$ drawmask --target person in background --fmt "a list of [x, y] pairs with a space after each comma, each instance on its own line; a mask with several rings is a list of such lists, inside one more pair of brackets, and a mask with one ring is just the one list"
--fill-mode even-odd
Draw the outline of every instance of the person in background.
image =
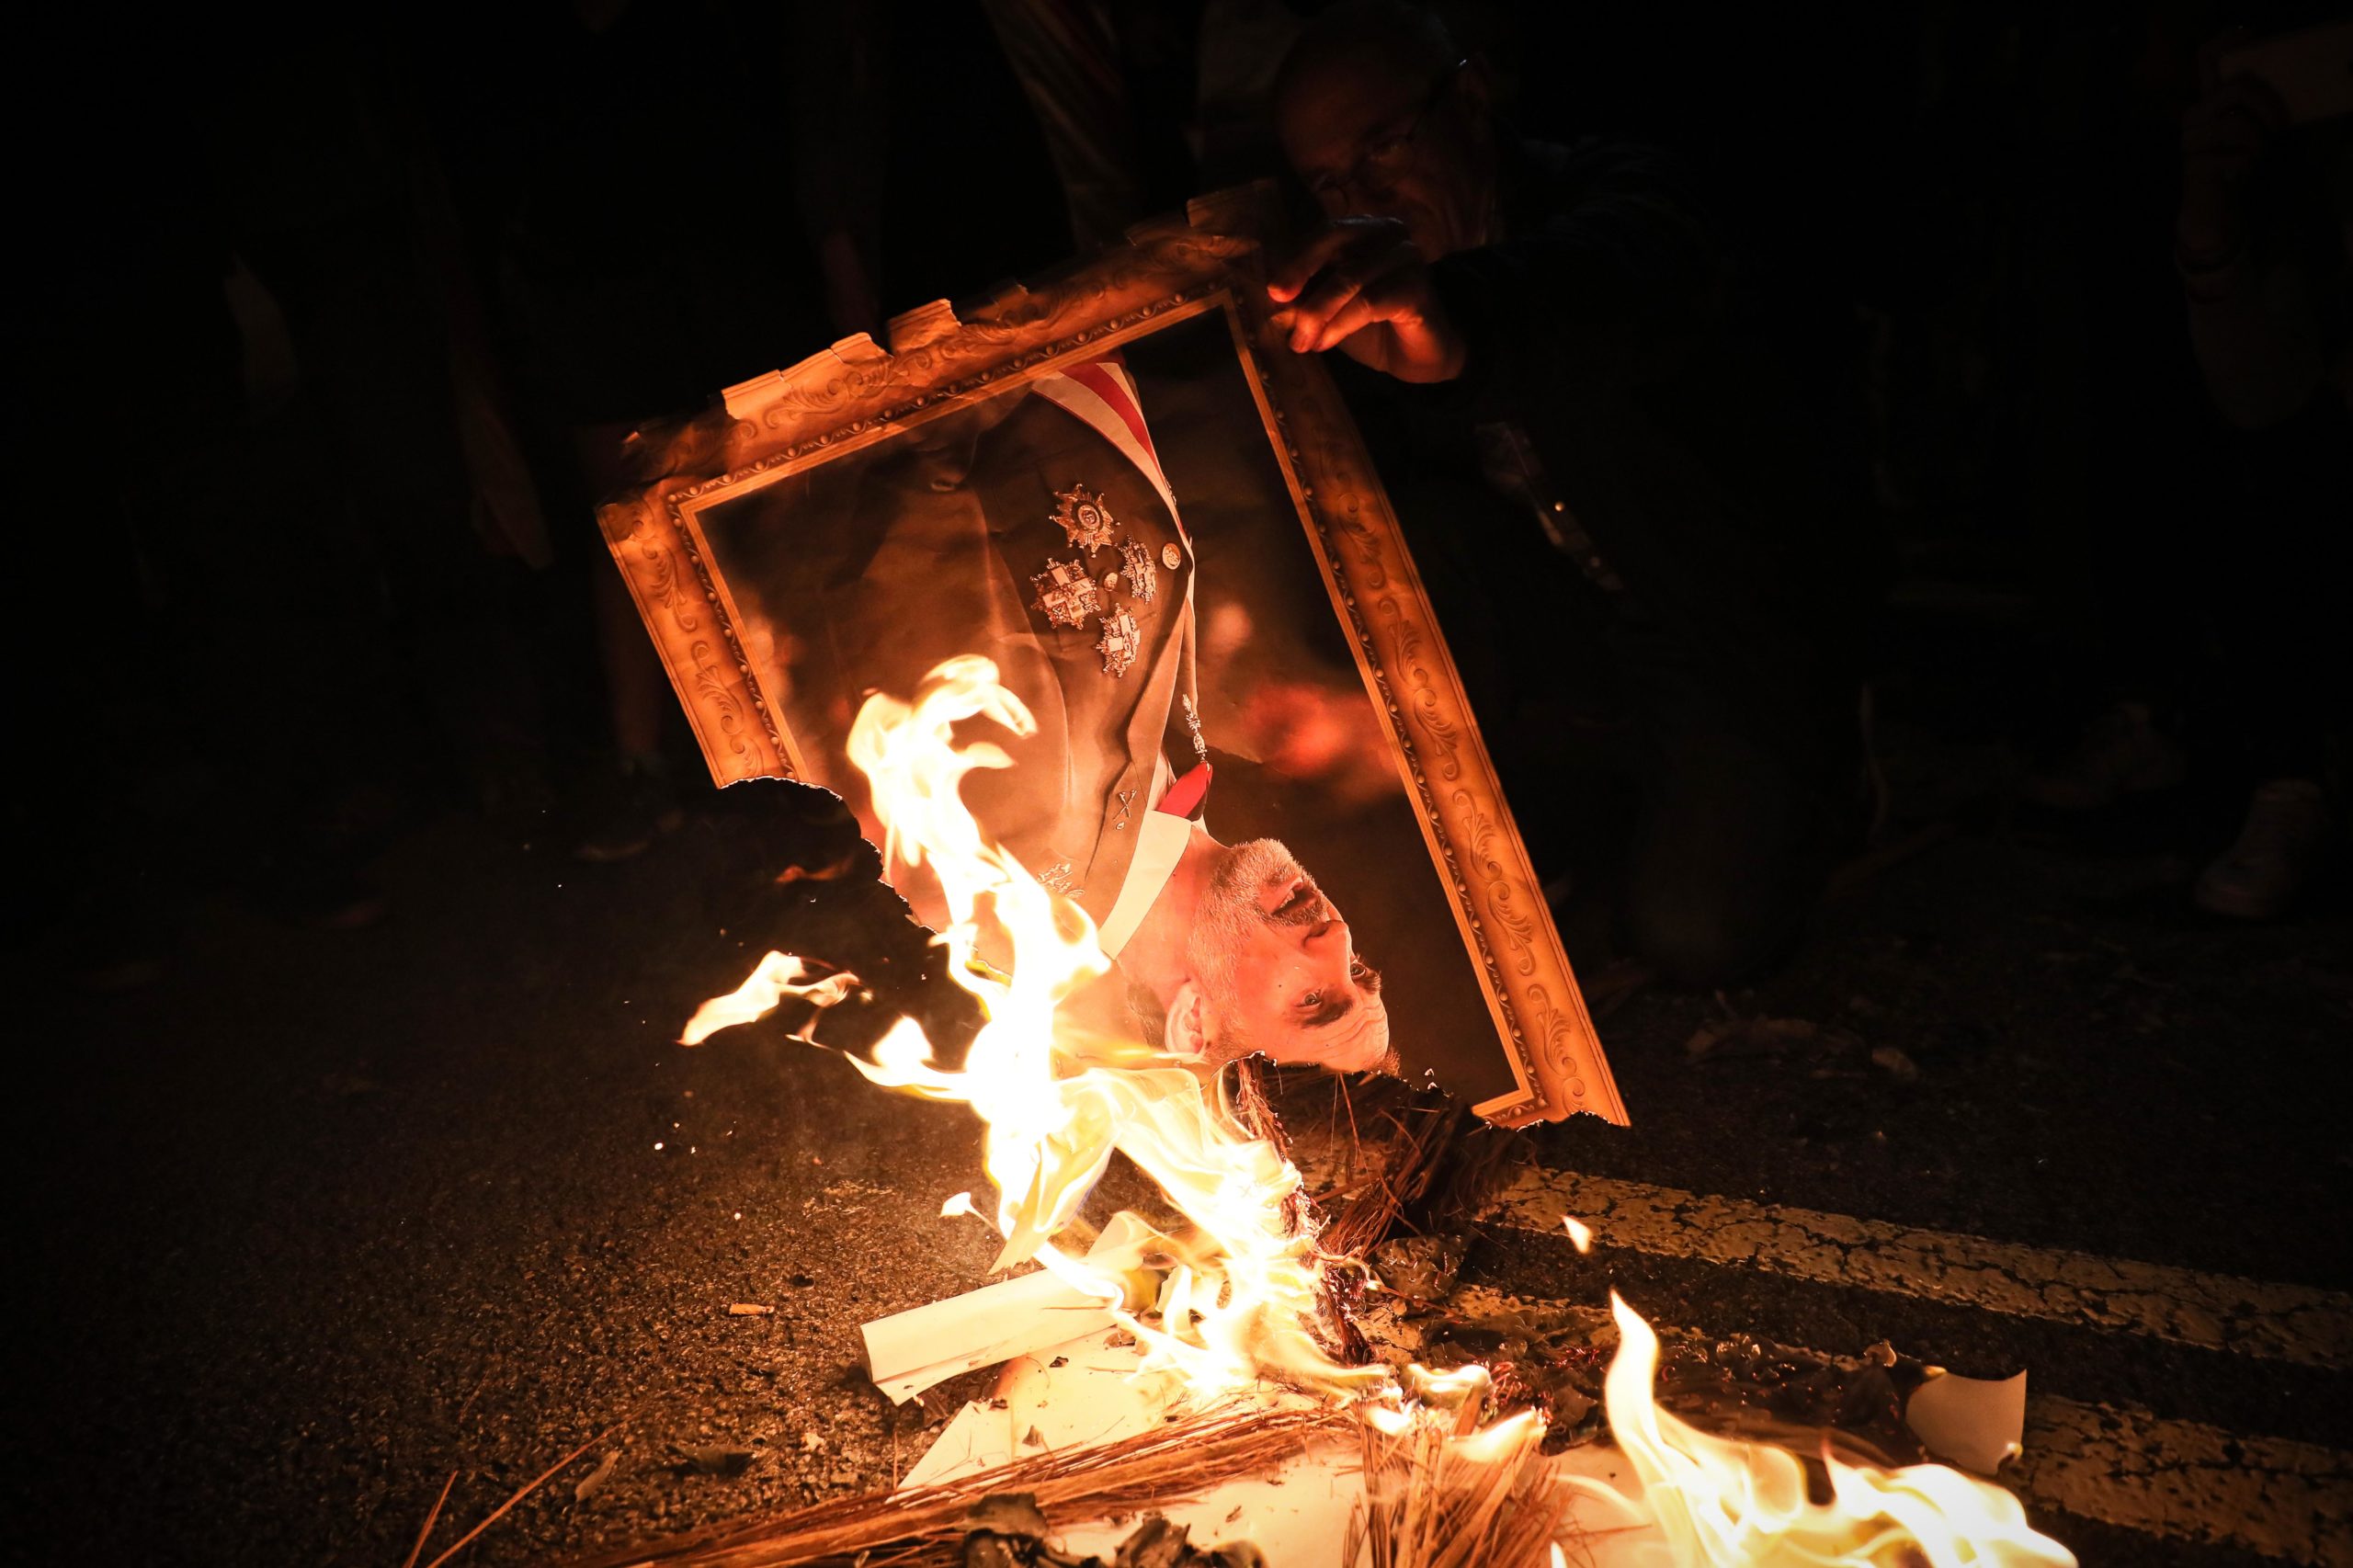
[[[827, 319], [828, 303], [866, 309], [857, 277], [828, 275], [816, 252], [829, 244], [838, 263], [853, 243], [848, 233], [813, 234], [799, 220], [806, 180], [795, 153], [803, 122], [793, 86], [792, 15], [733, 3], [673, 8], [616, 0], [571, 0], [485, 16], [468, 48], [435, 59], [429, 92], [458, 222], [474, 239], [524, 428], [552, 518], [569, 520], [550, 541], [568, 581], [589, 605], [602, 680], [598, 764], [579, 790], [574, 855], [600, 863], [638, 856], [685, 820], [681, 778], [673, 762], [676, 699], [593, 523], [594, 505], [633, 483], [627, 438], [646, 424], [699, 405], [725, 386], [794, 360], [841, 333]], [[744, 201], [741, 171], [721, 149], [756, 149], [778, 169], [786, 199]], [[847, 31], [823, 40], [830, 62]]]
[[2285, 912], [2321, 868], [2334, 836], [2325, 786], [2332, 744], [2342, 744], [2353, 652], [2345, 638], [2346, 515], [2353, 481], [2353, 115], [2299, 127], [2282, 96], [2256, 69], [2231, 70], [2229, 51], [2210, 48], [2204, 59], [2204, 93], [2183, 119], [2181, 194], [2174, 232], [2191, 347], [2213, 410], [2231, 433], [2234, 485], [2211, 586], [2211, 610], [2253, 790], [2237, 840], [2198, 878], [2195, 900], [2209, 912], [2243, 919], [2268, 919]]
[[1395, 0], [1351, 0], [1315, 17], [1278, 75], [1274, 108], [1280, 144], [1324, 220], [1271, 274], [1269, 291], [1294, 351], [1334, 350], [1430, 589], [1540, 876], [1598, 881], [1610, 838], [1626, 840], [1614, 913], [1631, 951], [1678, 981], [1712, 986], [1752, 975], [1790, 949], [1819, 892], [1861, 778], [1854, 651], [1865, 555], [1841, 531], [1849, 509], [1743, 300], [1732, 252], [1670, 161], [1637, 147], [1521, 143], [1503, 122], [1487, 74], [1429, 15]]
[[[1045, 267], [1069, 250], [1052, 164], [980, 8], [920, 6], [883, 0], [796, 0], [790, 6], [655, 6], [626, 0], [566, 0], [485, 17], [473, 47], [438, 60], [439, 130], [459, 210], [478, 240], [550, 518], [573, 520], [555, 543], [563, 572], [593, 604], [602, 700], [597, 744], [607, 758], [585, 793], [574, 854], [593, 862], [639, 856], [682, 824], [695, 770], [683, 757], [675, 697], [592, 521], [595, 504], [640, 483], [631, 434], [704, 404], [727, 386], [796, 362], [860, 331], [883, 341], [889, 315]], [[746, 157], [774, 175], [773, 199], [745, 199]]]
[[375, 680], [387, 708], [415, 710], [418, 723], [346, 759], [362, 773], [336, 813], [361, 823], [396, 813], [392, 802], [449, 788], [489, 814], [529, 821], [547, 804], [540, 690], [518, 610], [548, 553], [535, 484], [517, 446], [438, 160], [423, 132], [404, 62], [427, 42], [404, 28], [345, 20], [321, 24], [234, 52], [240, 67], [221, 74], [205, 123], [222, 220], [255, 287], [277, 309], [298, 375], [297, 406], [324, 477], [313, 505], [345, 514], [353, 540], [354, 599], [381, 599], [379, 668], [346, 668], [345, 681]]

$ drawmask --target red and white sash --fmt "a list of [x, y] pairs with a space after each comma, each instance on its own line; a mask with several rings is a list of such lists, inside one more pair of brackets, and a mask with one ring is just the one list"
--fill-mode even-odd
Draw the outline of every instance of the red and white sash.
[[1132, 377], [1116, 356], [1108, 356], [1045, 375], [1033, 384], [1036, 392], [1092, 428], [1131, 461], [1153, 486], [1176, 519], [1180, 535], [1185, 532], [1176, 497], [1161, 468]]
[[[1098, 930], [1098, 943], [1107, 955], [1116, 959], [1157, 901], [1190, 839], [1192, 817], [1199, 812], [1209, 787], [1211, 769], [1204, 763], [1171, 783], [1165, 758], [1155, 770], [1155, 805], [1138, 822], [1137, 844], [1120, 893]], [[1134, 465], [1164, 502], [1188, 551], [1190, 544], [1174, 493], [1162, 470], [1132, 377], [1115, 354], [1051, 372], [1032, 384], [1037, 392], [1087, 426]], [[1183, 676], [1188, 694], [1192, 685], [1188, 646]]]

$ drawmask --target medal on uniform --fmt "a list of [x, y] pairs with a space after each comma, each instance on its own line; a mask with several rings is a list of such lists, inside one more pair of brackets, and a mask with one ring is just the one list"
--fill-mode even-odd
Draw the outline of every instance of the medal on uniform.
[[1070, 545], [1093, 552], [1112, 544], [1114, 521], [1101, 495], [1080, 483], [1065, 492], [1053, 493], [1059, 506], [1051, 519], [1063, 528]]
[[1148, 548], [1131, 540], [1121, 540], [1118, 547], [1125, 563], [1127, 591], [1138, 603], [1150, 604], [1156, 595], [1156, 569]]
[[1102, 636], [1094, 648], [1102, 656], [1104, 672], [1115, 678], [1123, 676], [1134, 661], [1140, 642], [1138, 628], [1133, 617], [1124, 608], [1111, 608], [1103, 612], [1101, 621]]
[[1077, 561], [1059, 562], [1049, 560], [1048, 570], [1031, 577], [1038, 595], [1036, 607], [1045, 614], [1051, 625], [1075, 629], [1083, 626], [1087, 618], [1100, 612], [1103, 607], [1101, 592], [1090, 573]]

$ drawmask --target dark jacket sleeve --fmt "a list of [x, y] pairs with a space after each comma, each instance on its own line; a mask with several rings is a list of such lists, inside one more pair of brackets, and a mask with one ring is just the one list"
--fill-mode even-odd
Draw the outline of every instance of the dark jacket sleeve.
[[1529, 147], [1515, 161], [1506, 203], [1506, 233], [1500, 244], [1445, 258], [1433, 269], [1437, 287], [1470, 348], [1466, 374], [1449, 394], [1479, 417], [1523, 404], [1531, 387], [1545, 400], [1623, 390], [1668, 373], [1719, 312], [1725, 269], [1724, 254], [1676, 165], [1663, 153], [1639, 147], [1588, 142], [1573, 149]]

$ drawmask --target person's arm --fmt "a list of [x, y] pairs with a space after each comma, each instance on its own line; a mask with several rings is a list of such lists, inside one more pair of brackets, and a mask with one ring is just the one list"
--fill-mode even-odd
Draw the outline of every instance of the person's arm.
[[1666, 363], [1717, 314], [1725, 271], [1723, 251], [1665, 157], [1641, 148], [1602, 148], [1574, 153], [1555, 177], [1574, 191], [1551, 216], [1501, 243], [1445, 258], [1431, 269], [1438, 299], [1465, 342], [1465, 374], [1474, 396], [1509, 395], [1537, 379], [1550, 393], [1638, 381]]
[[1566, 194], [1552, 216], [1497, 243], [1427, 264], [1395, 221], [1353, 217], [1325, 223], [1273, 270], [1268, 288], [1295, 351], [1336, 348], [1403, 381], [1452, 384], [1447, 397], [1475, 402], [1539, 373], [1552, 393], [1579, 383], [1610, 384], [1644, 375], [1712, 315], [1724, 269], [1721, 248], [1660, 157], [1634, 148], [1574, 153], [1553, 176]]

